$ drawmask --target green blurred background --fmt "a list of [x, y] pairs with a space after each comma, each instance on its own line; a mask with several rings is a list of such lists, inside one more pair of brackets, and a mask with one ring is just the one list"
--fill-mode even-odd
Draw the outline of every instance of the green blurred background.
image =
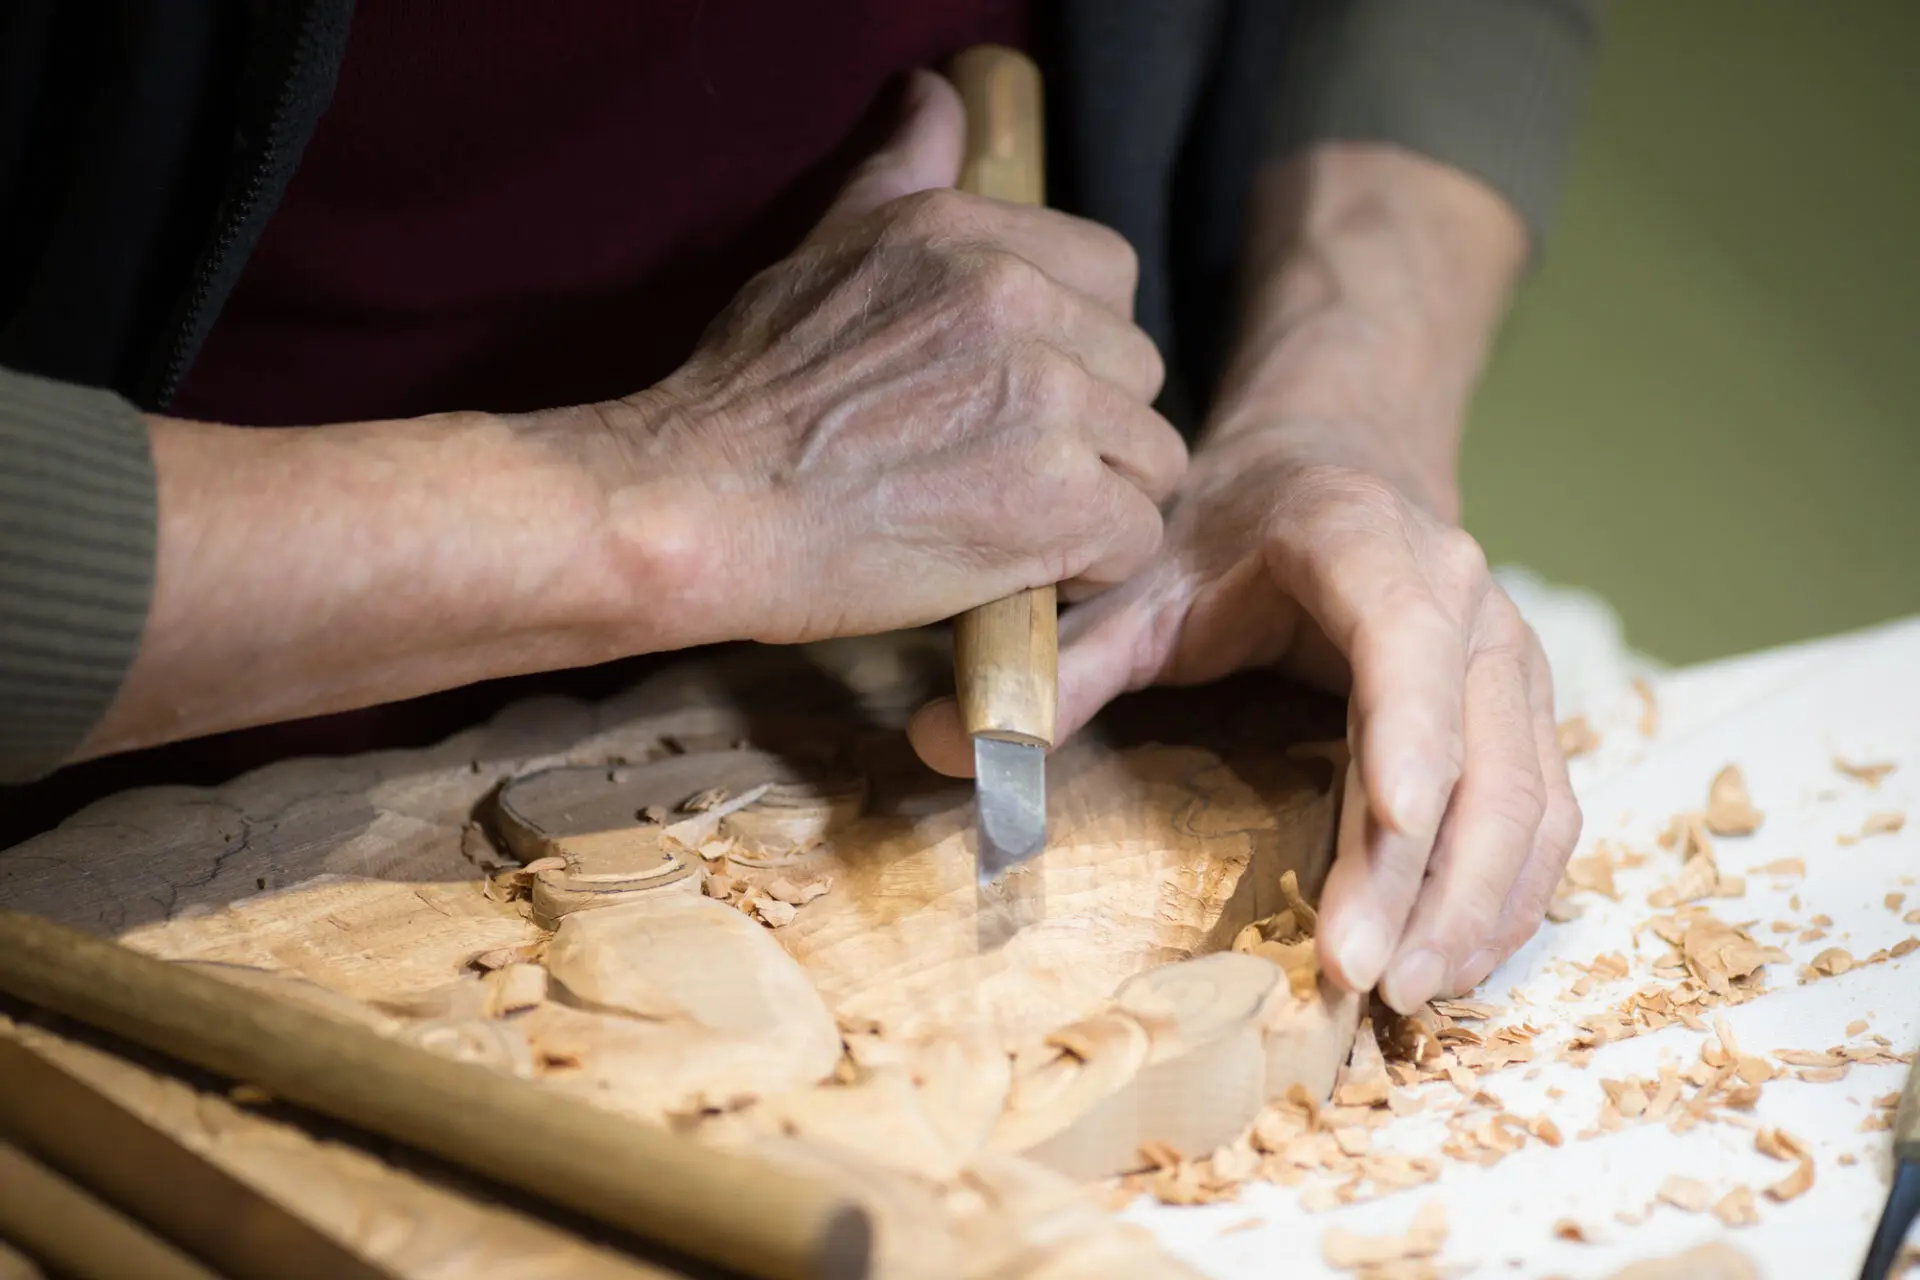
[[1522, 563], [1557, 581], [1593, 588], [1620, 608], [1630, 642], [1664, 661], [1689, 662], [1833, 632], [1920, 610], [1920, 502], [1920, 140], [1920, 0], [1607, 0], [1602, 55], [1574, 168], [1546, 260], [1523, 294], [1474, 409], [1465, 464], [1466, 521], [1496, 563]]

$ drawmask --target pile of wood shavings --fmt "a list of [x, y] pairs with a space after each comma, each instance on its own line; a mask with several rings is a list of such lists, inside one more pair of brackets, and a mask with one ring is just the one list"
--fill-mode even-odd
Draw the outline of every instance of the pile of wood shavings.
[[[1601, 1114], [1574, 1138], [1585, 1141], [1635, 1124], [1662, 1123], [1677, 1133], [1705, 1124], [1728, 1124], [1753, 1132], [1756, 1149], [1793, 1167], [1765, 1184], [1714, 1187], [1679, 1173], [1666, 1179], [1655, 1201], [1739, 1227], [1760, 1221], [1763, 1203], [1793, 1201], [1813, 1186], [1816, 1166], [1807, 1143], [1753, 1118], [1765, 1084], [1780, 1078], [1816, 1084], [1840, 1080], [1854, 1064], [1908, 1062], [1883, 1036], [1867, 1036], [1864, 1020], [1848, 1026], [1849, 1043], [1822, 1050], [1780, 1048], [1769, 1054], [1742, 1049], [1719, 1010], [1766, 994], [1769, 966], [1793, 963], [1788, 952], [1755, 938], [1752, 923], [1721, 920], [1701, 900], [1745, 896], [1745, 878], [1721, 873], [1713, 841], [1750, 835], [1765, 822], [1737, 766], [1715, 775], [1703, 810], [1676, 815], [1659, 841], [1665, 856], [1679, 856], [1679, 874], [1648, 896], [1649, 905], [1666, 908], [1634, 930], [1637, 946], [1644, 930], [1668, 948], [1648, 966], [1650, 979], [1610, 1007], [1578, 1020], [1557, 1047], [1557, 1058], [1585, 1067], [1599, 1046], [1679, 1024], [1707, 1034], [1692, 1065], [1663, 1064], [1655, 1078], [1603, 1080]], [[1447, 1159], [1487, 1166], [1534, 1142], [1557, 1147], [1566, 1140], [1554, 1116], [1515, 1114], [1486, 1087], [1486, 1076], [1535, 1060], [1535, 1042], [1551, 1029], [1493, 1004], [1474, 1000], [1438, 1000], [1408, 1019], [1376, 1006], [1329, 1105], [1316, 1108], [1302, 1092], [1270, 1106], [1247, 1136], [1184, 1171], [1170, 1151], [1153, 1176], [1127, 1186], [1170, 1199], [1198, 1186], [1212, 1199], [1232, 1199], [1240, 1182], [1265, 1181], [1301, 1188], [1300, 1204], [1310, 1212], [1370, 1200], [1435, 1180]], [[1604, 841], [1570, 865], [1557, 902], [1583, 892], [1621, 902], [1616, 870], [1638, 870], [1659, 856]], [[1394, 1118], [1434, 1110], [1433, 1083], [1451, 1085], [1445, 1137], [1436, 1152], [1399, 1152], [1382, 1149]], [[1617, 950], [1568, 967], [1578, 975], [1562, 998], [1585, 998], [1606, 984], [1628, 981], [1637, 966]], [[1801, 972], [1802, 982], [1905, 956], [1920, 947], [1918, 937], [1857, 960], [1839, 947], [1820, 952]], [[1752, 869], [1775, 878], [1805, 876], [1806, 860], [1788, 857]], [[1846, 766], [1835, 766], [1871, 788], [1893, 768], [1889, 765]], [[1887, 1129], [1899, 1096], [1887, 1094], [1861, 1129]], [[1798, 941], [1815, 942], [1831, 921], [1816, 914]], [[1647, 1211], [1615, 1215], [1629, 1226], [1645, 1220]], [[1906, 897], [1889, 893], [1886, 908], [1899, 913]], [[1407, 1260], [1431, 1268], [1430, 1258]]]

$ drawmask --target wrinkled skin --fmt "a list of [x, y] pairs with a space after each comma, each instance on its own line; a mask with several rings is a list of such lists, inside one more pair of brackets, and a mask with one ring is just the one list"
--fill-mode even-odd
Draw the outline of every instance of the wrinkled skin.
[[[723, 568], [712, 576], [748, 609], [725, 633], [781, 643], [928, 623], [1019, 589], [1059, 582], [1092, 588], [1124, 581], [1150, 561], [1162, 536], [1160, 508], [1183, 473], [1187, 452], [1177, 432], [1150, 407], [1164, 376], [1159, 353], [1130, 317], [1138, 265], [1124, 238], [1087, 220], [954, 192], [964, 120], [954, 90], [935, 76], [915, 80], [901, 133], [856, 174], [822, 223], [795, 253], [758, 276], [711, 326], [690, 362], [655, 389], [601, 410], [619, 460], [605, 472], [653, 481], [666, 474], [697, 488], [705, 534], [721, 541]], [[648, 534], [658, 531], [658, 495], [647, 492]], [[708, 512], [714, 502], [734, 514], [716, 522]]]
[[[1350, 739], [1368, 807], [1358, 839], [1343, 838], [1323, 896], [1319, 947], [1326, 971], [1354, 990], [1374, 988], [1399, 1010], [1475, 986], [1535, 932], [1580, 830], [1580, 816], [1556, 739], [1551, 676], [1538, 640], [1492, 577], [1479, 545], [1458, 526], [1454, 468], [1465, 401], [1522, 253], [1503, 250], [1508, 214], [1470, 180], [1411, 156], [1337, 152], [1285, 177], [1273, 210], [1304, 203], [1308, 211], [1271, 252], [1237, 367], [1168, 513], [1163, 550], [1141, 574], [1063, 614], [1060, 710], [1063, 737], [1126, 689], [1212, 680], [1244, 667], [1271, 664], [1311, 684], [1350, 694]], [[965, 775], [972, 762], [950, 699], [924, 707], [911, 728], [917, 749], [934, 768]], [[1315, 200], [1349, 204], [1315, 220]]]

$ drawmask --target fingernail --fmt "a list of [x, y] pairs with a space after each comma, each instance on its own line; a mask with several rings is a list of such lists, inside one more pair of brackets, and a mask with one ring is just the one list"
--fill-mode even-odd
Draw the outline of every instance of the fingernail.
[[1378, 981], [1388, 958], [1388, 941], [1380, 924], [1370, 916], [1362, 915], [1351, 923], [1337, 944], [1335, 955], [1340, 968], [1348, 983], [1355, 991], [1364, 992], [1371, 990]]
[[1387, 1004], [1403, 1015], [1410, 1014], [1438, 993], [1448, 976], [1448, 966], [1443, 956], [1431, 949], [1423, 948], [1408, 955], [1398, 961], [1380, 984], [1380, 994]]
[[1445, 796], [1441, 787], [1421, 770], [1407, 770], [1393, 786], [1388, 801], [1388, 820], [1398, 832], [1411, 837], [1427, 837], [1436, 833], [1444, 810]]

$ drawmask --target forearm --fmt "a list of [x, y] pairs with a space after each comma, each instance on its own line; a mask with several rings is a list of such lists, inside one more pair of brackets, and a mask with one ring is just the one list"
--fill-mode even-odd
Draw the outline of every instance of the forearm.
[[451, 413], [413, 420], [282, 430], [253, 430], [161, 419], [148, 420], [158, 484], [158, 550], [152, 599], [140, 649], [115, 701], [77, 754], [86, 757], [239, 727], [375, 704], [501, 676], [577, 665], [685, 643], [700, 629], [686, 611], [673, 609], [665, 554], [649, 559], [643, 522], [611, 520], [609, 512], [644, 510], [647, 495], [634, 489], [616, 497], [534, 421]]
[[1324, 461], [1367, 467], [1450, 520], [1457, 515], [1456, 466], [1465, 407], [1529, 250], [1525, 227], [1510, 206], [1488, 187], [1459, 171], [1390, 145], [1329, 142], [1307, 150], [1259, 175], [1250, 212], [1239, 342], [1223, 380], [1201, 454], [1276, 450], [1303, 464]]

